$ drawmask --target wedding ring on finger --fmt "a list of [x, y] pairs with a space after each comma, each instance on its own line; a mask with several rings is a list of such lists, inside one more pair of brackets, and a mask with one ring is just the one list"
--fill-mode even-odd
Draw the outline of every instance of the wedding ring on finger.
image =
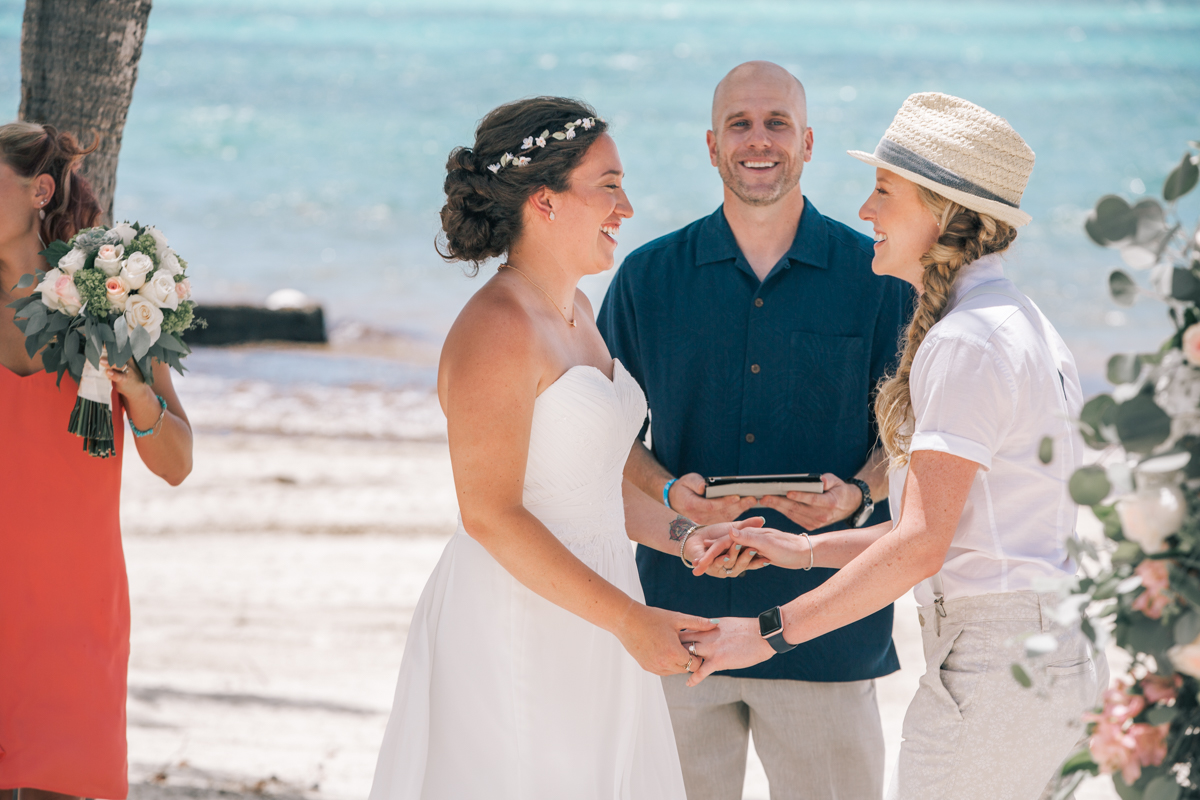
[[696, 651], [696, 642], [691, 642], [687, 645], [689, 654], [694, 657], [698, 655]]
[[684, 666], [684, 672], [692, 672], [691, 668], [695, 657], [689, 657], [687, 662]]

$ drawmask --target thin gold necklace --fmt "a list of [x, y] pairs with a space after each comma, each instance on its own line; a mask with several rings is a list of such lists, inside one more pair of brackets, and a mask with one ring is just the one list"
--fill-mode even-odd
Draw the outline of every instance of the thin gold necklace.
[[573, 328], [576, 328], [576, 321], [566, 319], [565, 314], [551, 295], [521, 271], [517, 268], [505, 262], [499, 265], [498, 269], [508, 268], [520, 275], [532, 285], [544, 294], [550, 300], [565, 322]]

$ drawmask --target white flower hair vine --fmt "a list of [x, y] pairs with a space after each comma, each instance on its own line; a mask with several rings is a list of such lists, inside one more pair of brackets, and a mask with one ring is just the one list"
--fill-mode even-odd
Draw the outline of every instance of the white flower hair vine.
[[[586, 117], [567, 123], [562, 131], [552, 133], [547, 129], [542, 131], [540, 135], [527, 137], [522, 141], [521, 150], [526, 151], [535, 147], [542, 148], [546, 147], [548, 139], [563, 141], [575, 138], [577, 128], [587, 131], [594, 127], [597, 120], [592, 117]], [[487, 169], [497, 175], [501, 169], [510, 166], [523, 167], [531, 163], [531, 156], [515, 156], [507, 151], [497, 163], [488, 165]]]

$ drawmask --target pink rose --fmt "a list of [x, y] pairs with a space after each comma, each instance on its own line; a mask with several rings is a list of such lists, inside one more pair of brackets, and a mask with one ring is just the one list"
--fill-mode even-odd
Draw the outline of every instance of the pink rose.
[[1173, 602], [1173, 596], [1167, 593], [1169, 586], [1169, 572], [1166, 562], [1159, 560], [1146, 559], [1139, 564], [1134, 573], [1141, 577], [1144, 590], [1133, 603], [1132, 608], [1141, 612], [1151, 619], [1160, 619], [1163, 611]]
[[1151, 674], [1141, 681], [1143, 693], [1148, 703], [1170, 702], [1176, 698], [1177, 691], [1182, 685], [1182, 678], [1179, 674], [1171, 677], [1163, 677]]
[[70, 316], [78, 316], [82, 307], [82, 302], [71, 276], [63, 274], [56, 279], [54, 286], [62, 310]]
[[107, 279], [105, 283], [106, 295], [111, 305], [117, 310], [122, 312], [125, 310], [129, 292], [129, 287], [126, 281], [118, 275]]
[[119, 273], [122, 265], [121, 260], [124, 254], [124, 245], [115, 245], [107, 244], [100, 247], [94, 264], [96, 268], [102, 270], [106, 276], [112, 277]]
[[190, 280], [185, 278], [175, 284], [175, 290], [179, 300], [181, 302], [191, 299], [191, 289]]
[[1185, 360], [1194, 366], [1200, 366], [1200, 323], [1196, 323], [1188, 327], [1185, 331], [1182, 338], [1182, 348]]

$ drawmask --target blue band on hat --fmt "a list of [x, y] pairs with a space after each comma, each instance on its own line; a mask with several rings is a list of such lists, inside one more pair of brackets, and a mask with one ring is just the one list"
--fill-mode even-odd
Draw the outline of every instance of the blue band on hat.
[[1019, 205], [1005, 199], [969, 181], [955, 173], [916, 153], [883, 137], [875, 149], [874, 156], [879, 159], [895, 166], [929, 179], [941, 185], [1014, 208], [1019, 209]]

